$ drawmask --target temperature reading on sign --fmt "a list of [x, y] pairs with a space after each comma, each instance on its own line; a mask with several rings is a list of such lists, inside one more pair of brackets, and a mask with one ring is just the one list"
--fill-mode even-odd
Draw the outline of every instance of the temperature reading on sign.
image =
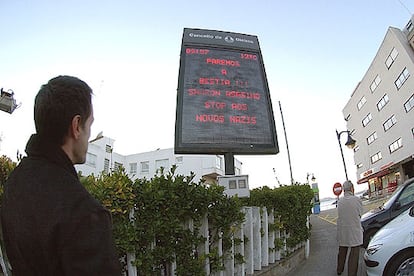
[[246, 59], [257, 60], [257, 56], [254, 54], [250, 54], [242, 53], [241, 56], [242, 59]]

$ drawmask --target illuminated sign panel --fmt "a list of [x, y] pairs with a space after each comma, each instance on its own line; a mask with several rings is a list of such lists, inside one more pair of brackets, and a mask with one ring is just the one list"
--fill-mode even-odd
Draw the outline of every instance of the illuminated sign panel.
[[201, 153], [268, 154], [278, 153], [277, 139], [271, 102], [261, 54], [257, 38], [254, 36], [216, 31], [192, 29], [184, 29], [177, 96], [177, 111], [175, 137], [175, 153]]

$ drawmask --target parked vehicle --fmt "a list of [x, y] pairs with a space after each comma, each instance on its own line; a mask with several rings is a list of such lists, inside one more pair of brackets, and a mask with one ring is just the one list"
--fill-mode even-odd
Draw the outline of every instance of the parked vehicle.
[[365, 200], [369, 199], [369, 190], [368, 189], [364, 191], [363, 191], [361, 195], [360, 194], [360, 198], [363, 200]]
[[414, 178], [411, 178], [398, 187], [387, 201], [381, 206], [364, 214], [361, 218], [361, 222], [364, 232], [364, 237], [363, 246], [366, 248], [370, 240], [379, 229], [406, 210], [410, 208], [414, 203]]
[[414, 206], [409, 209], [398, 216], [378, 231], [371, 240], [364, 254], [364, 259], [368, 276], [374, 275], [376, 276], [381, 275], [385, 276], [394, 275], [413, 275], [409, 273], [414, 272]]

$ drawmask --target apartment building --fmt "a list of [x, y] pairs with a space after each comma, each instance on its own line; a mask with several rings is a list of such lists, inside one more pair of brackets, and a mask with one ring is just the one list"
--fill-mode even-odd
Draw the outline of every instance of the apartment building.
[[414, 33], [413, 16], [403, 30], [393, 27], [389, 27], [375, 57], [367, 71], [353, 92], [350, 99], [343, 110], [344, 119], [352, 136], [357, 142], [354, 152], [354, 161], [357, 171], [358, 184], [367, 184], [371, 193], [392, 190], [406, 179], [414, 177]]
[[[217, 183], [217, 177], [225, 174], [224, 156], [218, 155], [174, 154], [174, 148], [164, 149], [158, 149], [153, 151], [128, 155], [122, 155], [115, 152], [114, 147], [115, 140], [98, 134], [98, 137], [89, 142], [88, 150], [85, 164], [75, 166], [76, 170], [84, 175], [98, 175], [103, 172], [109, 172], [123, 166], [131, 179], [144, 178], [151, 179], [162, 166], [165, 170], [169, 170], [173, 164], [177, 166], [176, 174], [189, 175], [191, 171], [195, 173], [194, 181], [197, 182], [203, 178], [207, 184]], [[235, 159], [234, 163], [235, 169], [235, 175], [241, 175], [242, 164], [239, 160]]]

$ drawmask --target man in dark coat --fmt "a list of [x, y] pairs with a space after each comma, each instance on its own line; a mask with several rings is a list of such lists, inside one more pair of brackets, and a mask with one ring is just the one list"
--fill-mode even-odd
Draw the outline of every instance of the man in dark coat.
[[110, 213], [89, 194], [79, 181], [74, 165], [85, 162], [91, 125], [93, 121], [93, 112], [91, 99], [92, 91], [86, 83], [74, 77], [66, 76], [58, 76], [42, 86], [36, 97], [34, 110], [36, 133], [30, 137], [26, 147], [27, 155], [12, 173], [6, 184], [2, 203], [1, 214], [2, 228], [7, 255], [11, 265], [13, 274], [17, 276], [38, 275], [121, 275], [119, 260], [114, 246]]

